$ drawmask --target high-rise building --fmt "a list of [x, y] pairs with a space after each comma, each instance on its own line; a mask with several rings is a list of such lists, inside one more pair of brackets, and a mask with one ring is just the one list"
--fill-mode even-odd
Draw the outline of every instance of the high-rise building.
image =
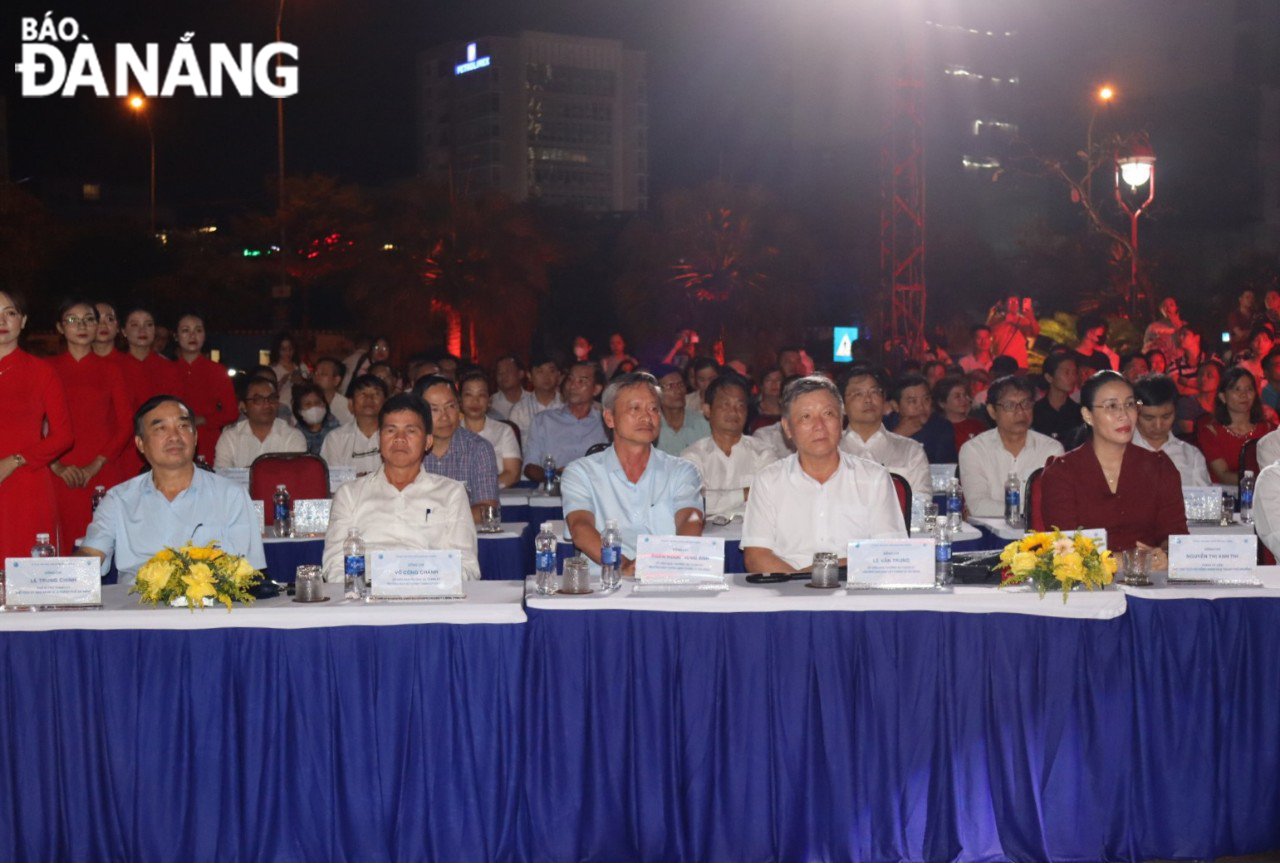
[[526, 31], [510, 37], [490, 36], [432, 47], [419, 56], [418, 157], [419, 173], [430, 180], [450, 184], [461, 194], [497, 189], [517, 201], [532, 200], [597, 212], [626, 212], [646, 209], [648, 193], [647, 108], [644, 53], [626, 49], [620, 41]]

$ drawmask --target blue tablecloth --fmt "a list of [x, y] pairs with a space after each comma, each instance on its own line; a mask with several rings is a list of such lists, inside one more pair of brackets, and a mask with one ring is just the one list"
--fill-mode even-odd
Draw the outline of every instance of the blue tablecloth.
[[105, 631], [4, 632], [0, 619], [0, 859], [508, 860], [837, 859], [1122, 860], [1218, 857], [1280, 849], [1280, 599], [1130, 600], [1128, 614], [1109, 621], [1090, 621], [998, 614], [799, 612], [725, 614], [530, 611], [528, 625], [432, 625], [305, 630]]

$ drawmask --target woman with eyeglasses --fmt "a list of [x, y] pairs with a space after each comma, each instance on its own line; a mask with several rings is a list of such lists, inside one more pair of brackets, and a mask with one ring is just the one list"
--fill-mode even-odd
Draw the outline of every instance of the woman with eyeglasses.
[[1132, 442], [1138, 411], [1132, 384], [1116, 371], [1102, 371], [1091, 376], [1081, 389], [1082, 415], [1090, 434], [1083, 444], [1062, 456], [1049, 459], [1042, 474], [1042, 517], [1045, 525], [1071, 532], [1077, 528], [1106, 529], [1108, 548], [1116, 553], [1136, 548], [1156, 550], [1152, 565], [1158, 569], [1166, 568], [1168, 536], [1187, 533], [1180, 474], [1166, 454], [1143, 449]]
[[203, 350], [206, 339], [205, 323], [201, 314], [188, 311], [178, 319], [176, 330], [178, 358], [175, 364], [182, 384], [179, 394], [193, 413], [197, 434], [197, 457], [203, 457], [206, 464], [213, 465], [217, 442], [223, 428], [236, 422], [239, 417], [238, 402], [227, 368], [206, 356]]
[[126, 447], [132, 447], [132, 409], [122, 373], [115, 362], [96, 353], [93, 348], [98, 330], [97, 309], [89, 301], [74, 297], [61, 303], [56, 329], [63, 336], [66, 350], [48, 360], [63, 385], [75, 441], [72, 448], [50, 463], [58, 503], [59, 521], [64, 546], [83, 536], [92, 516], [92, 494], [96, 486], [111, 487], [126, 477], [120, 475], [120, 456]]
[[48, 466], [54, 459], [71, 448], [73, 441], [71, 421], [60, 379], [48, 363], [18, 348], [19, 337], [27, 321], [24, 300], [14, 292], [0, 290], [0, 406], [0, 524], [0, 562], [6, 557], [28, 557], [38, 532], [47, 532], [60, 553], [68, 552], [75, 537], [64, 537], [58, 527], [55, 479]]
[[1215, 483], [1235, 485], [1239, 479], [1241, 449], [1245, 442], [1265, 436], [1274, 426], [1264, 418], [1255, 376], [1239, 365], [1227, 371], [1217, 392], [1212, 416], [1197, 427], [1196, 444], [1205, 455], [1211, 477]]

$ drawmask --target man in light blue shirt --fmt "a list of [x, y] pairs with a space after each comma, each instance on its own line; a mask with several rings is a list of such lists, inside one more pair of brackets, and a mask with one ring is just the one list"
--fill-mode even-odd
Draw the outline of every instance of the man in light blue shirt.
[[603, 375], [598, 365], [590, 362], [578, 362], [571, 367], [565, 381], [562, 407], [544, 411], [535, 416], [527, 439], [523, 444], [525, 477], [540, 483], [545, 479], [542, 464], [547, 455], [553, 457], [558, 468], [563, 468], [574, 460], [583, 457], [591, 446], [609, 442], [594, 400], [600, 394], [603, 384]]
[[604, 423], [613, 430], [614, 444], [605, 451], [576, 460], [564, 472], [561, 487], [564, 513], [574, 545], [598, 566], [600, 561], [601, 535], [607, 519], [617, 521], [621, 537], [624, 575], [634, 575], [637, 537], [643, 534], [700, 536], [703, 528], [702, 479], [696, 467], [683, 459], [666, 454], [653, 446], [660, 429], [659, 387], [651, 374], [636, 372], [617, 377], [603, 393]]
[[78, 553], [101, 558], [103, 574], [109, 571], [113, 555], [121, 584], [133, 584], [138, 569], [161, 549], [191, 543], [203, 545], [214, 539], [225, 552], [244, 557], [258, 570], [266, 566], [260, 530], [247, 491], [237, 484], [194, 466], [196, 432], [190, 409], [174, 396], [160, 395], [141, 405], [134, 417], [135, 443], [152, 470], [111, 489], [98, 507]]

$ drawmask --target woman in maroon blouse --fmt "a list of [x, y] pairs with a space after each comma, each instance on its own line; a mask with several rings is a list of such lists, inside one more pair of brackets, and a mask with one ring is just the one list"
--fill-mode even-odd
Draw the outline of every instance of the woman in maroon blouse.
[[1042, 512], [1045, 523], [1067, 531], [1079, 528], [1104, 528], [1107, 532], [1108, 546], [1114, 553], [1141, 547], [1158, 549], [1153, 562], [1158, 569], [1167, 566], [1166, 553], [1169, 535], [1188, 533], [1179, 471], [1166, 454], [1141, 448], [1131, 443], [1138, 410], [1131, 384], [1115, 371], [1102, 371], [1092, 376], [1081, 389], [1082, 416], [1092, 432], [1088, 441], [1065, 455], [1049, 459], [1042, 474]]

